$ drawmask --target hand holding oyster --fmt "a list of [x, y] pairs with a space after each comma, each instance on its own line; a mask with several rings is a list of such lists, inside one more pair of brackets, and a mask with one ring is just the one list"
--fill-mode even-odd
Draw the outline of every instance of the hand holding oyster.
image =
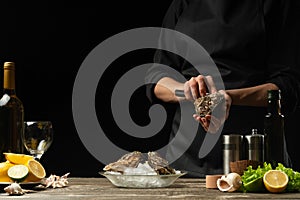
[[[210, 94], [208, 92], [207, 95], [197, 98], [194, 102], [195, 109], [196, 115], [197, 113], [200, 117], [204, 117], [207, 115], [211, 115], [212, 111], [224, 100], [224, 96], [220, 91], [218, 92]], [[175, 95], [179, 97], [185, 97], [184, 91], [182, 90], [175, 90]]]
[[[194, 116], [195, 120], [199, 121], [204, 129], [212, 133], [216, 133], [219, 129], [225, 120], [228, 114], [229, 113], [226, 113], [227, 108], [224, 106], [224, 108], [219, 106], [220, 105], [226, 105], [223, 103], [227, 102], [224, 95], [224, 91], [219, 91], [211, 94], [207, 93], [207, 95], [197, 98], [194, 102], [195, 114]], [[175, 90], [175, 95], [179, 97], [185, 97], [184, 91], [182, 90]], [[213, 110], [218, 106], [221, 108], [220, 112], [215, 112], [215, 113], [214, 117], [212, 114]]]

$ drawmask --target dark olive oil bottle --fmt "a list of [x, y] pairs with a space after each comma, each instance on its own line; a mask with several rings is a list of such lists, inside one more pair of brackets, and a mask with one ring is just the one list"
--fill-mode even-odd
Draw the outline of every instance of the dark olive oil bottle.
[[268, 90], [267, 95], [268, 105], [267, 109], [267, 113], [265, 116], [264, 124], [265, 142], [265, 161], [272, 164], [273, 169], [279, 163], [281, 163], [288, 167], [288, 156], [286, 150], [285, 136], [284, 125], [284, 116], [281, 110], [281, 94], [280, 90]]

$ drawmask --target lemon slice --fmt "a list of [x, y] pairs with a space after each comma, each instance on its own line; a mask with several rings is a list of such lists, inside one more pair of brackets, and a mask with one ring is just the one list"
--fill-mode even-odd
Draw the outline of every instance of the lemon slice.
[[24, 165], [25, 164], [30, 160], [34, 159], [34, 157], [29, 155], [24, 154], [12, 153], [3, 153], [7, 161], [8, 161], [14, 164], [20, 164]]
[[288, 181], [288, 177], [286, 173], [282, 171], [278, 170], [269, 170], [264, 174], [263, 181], [266, 188], [269, 192], [275, 193], [279, 193], [284, 191], [287, 186], [289, 179]]
[[19, 182], [23, 181], [25, 179], [29, 172], [28, 168], [24, 165], [15, 165], [11, 167], [10, 167], [7, 172], [8, 177], [9, 177], [13, 180]]
[[41, 163], [36, 160], [29, 160], [26, 165], [28, 167], [29, 171], [29, 173], [26, 179], [25, 178], [25, 182], [34, 182], [41, 181], [46, 175], [45, 169], [44, 168]]

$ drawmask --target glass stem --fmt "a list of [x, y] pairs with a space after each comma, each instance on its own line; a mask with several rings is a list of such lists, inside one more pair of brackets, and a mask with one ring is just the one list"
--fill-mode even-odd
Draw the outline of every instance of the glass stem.
[[35, 160], [40, 161], [42, 154], [35, 154], [34, 157]]

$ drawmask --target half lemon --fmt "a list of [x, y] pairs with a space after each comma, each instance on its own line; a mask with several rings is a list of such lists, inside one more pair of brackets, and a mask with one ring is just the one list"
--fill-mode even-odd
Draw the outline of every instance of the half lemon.
[[34, 160], [29, 160], [26, 165], [28, 167], [29, 171], [28, 175], [24, 182], [34, 182], [41, 181], [41, 179], [45, 178], [46, 174], [45, 170], [41, 163], [36, 160], [32, 159]]
[[263, 181], [266, 188], [269, 192], [276, 193], [280, 193], [284, 191], [287, 186], [289, 180], [287, 175], [285, 172], [278, 170], [270, 170], [266, 172], [263, 177]]

